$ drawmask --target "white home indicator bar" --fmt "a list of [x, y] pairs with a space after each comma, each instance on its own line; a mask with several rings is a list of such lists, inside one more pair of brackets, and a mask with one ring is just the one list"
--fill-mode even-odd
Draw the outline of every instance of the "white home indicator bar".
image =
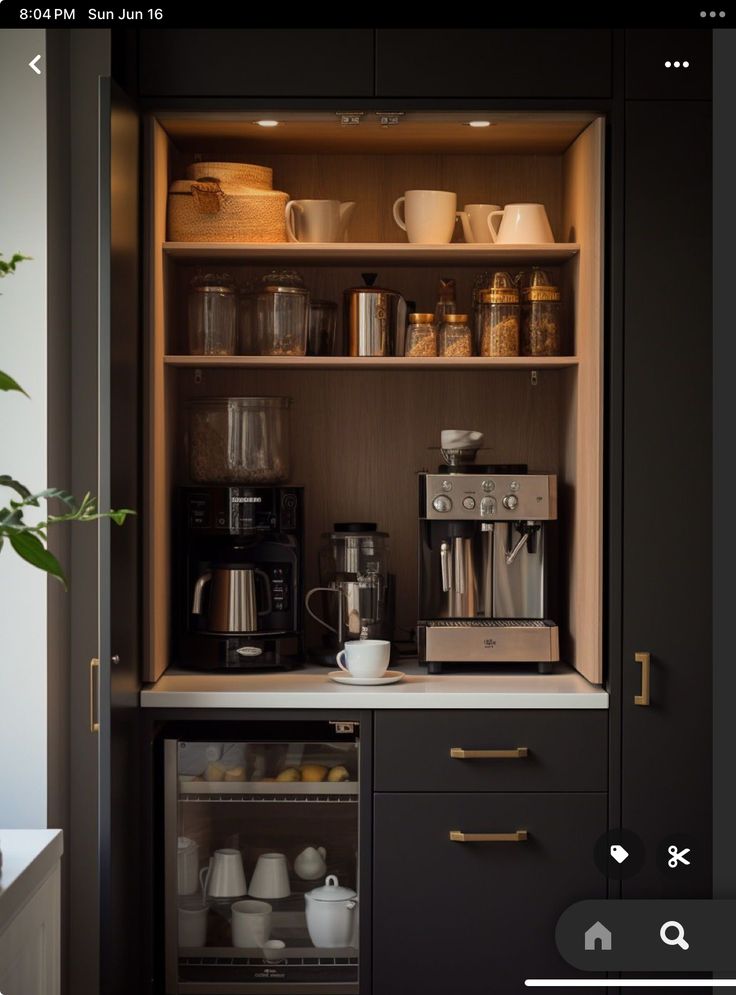
[[525, 979], [525, 986], [532, 988], [627, 988], [631, 987], [666, 988], [684, 987], [691, 988], [731, 988], [736, 989], [736, 979], [624, 979], [612, 980], [604, 979], [598, 980], [544, 979]]

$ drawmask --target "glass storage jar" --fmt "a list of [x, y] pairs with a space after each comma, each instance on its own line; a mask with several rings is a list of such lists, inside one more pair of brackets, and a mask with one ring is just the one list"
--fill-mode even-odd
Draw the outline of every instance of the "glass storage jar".
[[208, 273], [194, 278], [190, 285], [188, 300], [188, 347], [190, 355], [234, 355], [237, 347], [237, 309], [234, 283], [229, 274]]
[[277, 483], [285, 481], [289, 474], [289, 415], [290, 397], [222, 397], [196, 399], [189, 402], [189, 427], [188, 442], [190, 475], [193, 482], [236, 484]]
[[337, 319], [337, 305], [334, 301], [318, 300], [312, 300], [309, 306], [308, 331], [308, 351], [311, 356], [332, 356], [334, 349]]
[[480, 355], [488, 357], [511, 357], [519, 355], [519, 325], [520, 319], [519, 292], [508, 272], [497, 272], [493, 278], [491, 288], [481, 294], [482, 321], [481, 326]]
[[434, 324], [434, 316], [430, 313], [410, 313], [409, 318], [409, 325], [406, 333], [405, 356], [410, 357], [435, 357], [438, 353], [437, 330]]
[[473, 355], [473, 348], [472, 333], [468, 323], [468, 315], [461, 313], [445, 314], [444, 319], [439, 331], [439, 338], [438, 347], [440, 356], [449, 357], [468, 357]]
[[256, 349], [258, 354], [276, 356], [302, 356], [306, 354], [310, 295], [300, 275], [293, 271], [282, 270], [268, 272], [257, 284], [254, 294], [254, 319]]
[[522, 290], [521, 354], [527, 356], [556, 356], [561, 354], [561, 321], [562, 315], [561, 294], [559, 288], [550, 283], [547, 273], [540, 269], [533, 269], [528, 278], [527, 284]]

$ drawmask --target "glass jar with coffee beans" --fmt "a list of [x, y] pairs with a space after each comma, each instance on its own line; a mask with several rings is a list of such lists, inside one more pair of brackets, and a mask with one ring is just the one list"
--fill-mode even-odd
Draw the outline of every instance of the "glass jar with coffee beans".
[[445, 357], [469, 357], [473, 355], [473, 339], [472, 332], [468, 323], [468, 314], [456, 313], [454, 314], [445, 314], [443, 322], [439, 330], [439, 339], [438, 343], [439, 355]]
[[526, 356], [556, 356], [561, 354], [561, 329], [562, 309], [560, 288], [551, 284], [547, 273], [535, 267], [528, 276], [526, 285], [522, 289], [522, 308], [521, 353]]
[[405, 356], [417, 358], [428, 357], [436, 357], [438, 353], [438, 337], [433, 314], [429, 313], [410, 313], [409, 318], [409, 324], [406, 335]]

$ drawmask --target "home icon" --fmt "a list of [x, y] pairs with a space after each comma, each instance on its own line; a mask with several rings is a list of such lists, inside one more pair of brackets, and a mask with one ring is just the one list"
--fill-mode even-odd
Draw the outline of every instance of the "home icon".
[[600, 921], [596, 921], [585, 933], [584, 938], [585, 951], [589, 950], [593, 951], [597, 949], [604, 951], [610, 951], [612, 948], [612, 933]]

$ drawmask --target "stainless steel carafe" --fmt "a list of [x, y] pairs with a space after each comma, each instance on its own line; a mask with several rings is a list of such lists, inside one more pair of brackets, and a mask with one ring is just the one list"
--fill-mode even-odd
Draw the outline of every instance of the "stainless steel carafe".
[[363, 273], [365, 286], [344, 290], [344, 323], [346, 331], [348, 351], [349, 356], [389, 356], [395, 354], [403, 354], [403, 343], [402, 336], [406, 326], [407, 305], [400, 293], [372, 286], [377, 274]]
[[[191, 613], [197, 615], [205, 614], [209, 631], [220, 633], [245, 633], [258, 631], [258, 617], [270, 614], [272, 610], [271, 586], [267, 573], [252, 566], [217, 567], [202, 574], [195, 583]], [[265, 607], [259, 611], [257, 602], [256, 577], [262, 581]], [[203, 612], [204, 590], [209, 583], [210, 587], [206, 608]]]

